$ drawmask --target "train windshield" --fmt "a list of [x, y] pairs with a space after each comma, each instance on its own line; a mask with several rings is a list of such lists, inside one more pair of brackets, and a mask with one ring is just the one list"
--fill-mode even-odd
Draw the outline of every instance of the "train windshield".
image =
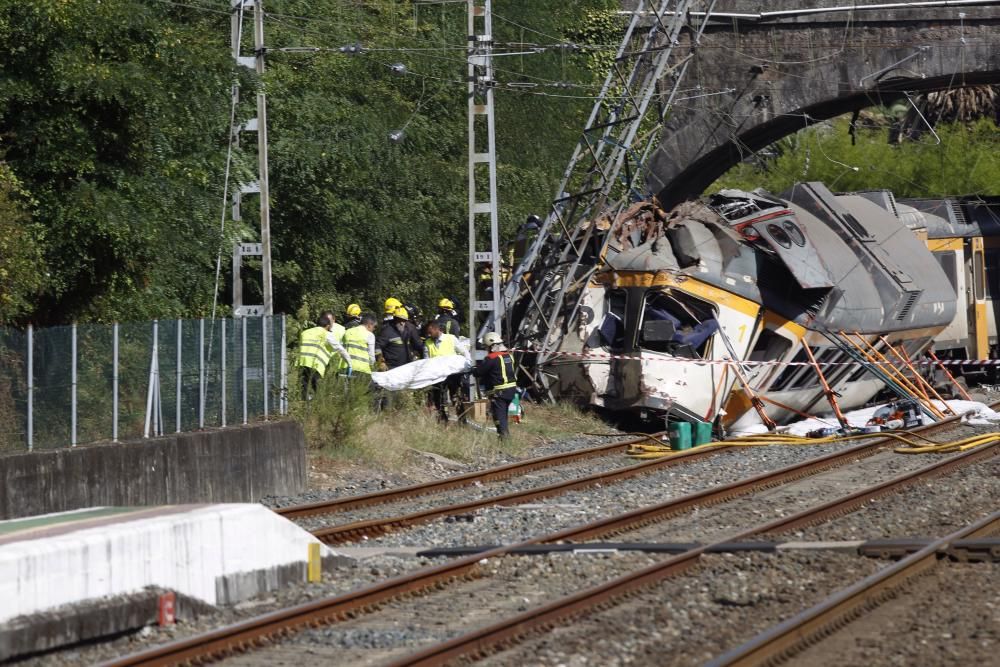
[[710, 352], [710, 347], [713, 335], [719, 328], [714, 308], [708, 303], [679, 292], [650, 291], [647, 295], [640, 330], [640, 347], [647, 350], [666, 353], [689, 358], [705, 358]]

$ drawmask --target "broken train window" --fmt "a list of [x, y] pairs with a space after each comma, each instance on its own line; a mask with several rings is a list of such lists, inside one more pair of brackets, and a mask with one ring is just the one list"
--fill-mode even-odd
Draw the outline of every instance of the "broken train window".
[[640, 348], [690, 358], [704, 358], [709, 354], [712, 337], [719, 327], [714, 308], [708, 303], [676, 291], [651, 291], [647, 293], [640, 329]]
[[626, 292], [622, 290], [612, 290], [607, 293], [606, 313], [598, 331], [602, 345], [614, 350], [620, 350], [624, 347], [625, 333], [624, 321], [626, 306]]

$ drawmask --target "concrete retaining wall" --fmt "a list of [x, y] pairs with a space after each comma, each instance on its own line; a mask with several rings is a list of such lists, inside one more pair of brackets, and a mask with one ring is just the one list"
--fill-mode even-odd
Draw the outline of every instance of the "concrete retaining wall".
[[299, 425], [291, 420], [179, 434], [152, 439], [0, 456], [0, 520], [98, 506], [136, 506], [191, 503], [254, 502], [267, 495], [292, 495], [305, 491], [306, 461], [304, 435]]

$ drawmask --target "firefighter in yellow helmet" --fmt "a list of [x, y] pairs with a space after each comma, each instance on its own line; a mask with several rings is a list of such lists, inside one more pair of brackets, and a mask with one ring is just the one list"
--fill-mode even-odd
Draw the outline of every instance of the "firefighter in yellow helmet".
[[443, 333], [457, 336], [461, 336], [461, 329], [460, 324], [457, 318], [457, 313], [454, 308], [454, 304], [449, 298], [441, 298], [438, 303], [438, 314], [435, 318], [440, 324]]
[[376, 339], [376, 347], [388, 369], [393, 369], [420, 358], [424, 355], [424, 344], [420, 337], [418, 331], [409, 323], [409, 313], [400, 305], [395, 309], [391, 320], [384, 320]]
[[388, 297], [384, 303], [384, 308], [383, 323], [390, 322], [394, 319], [396, 310], [403, 305], [401, 301], [393, 297]]
[[345, 329], [349, 329], [360, 324], [362, 311], [360, 305], [356, 303], [349, 304], [345, 311], [346, 319], [344, 325]]

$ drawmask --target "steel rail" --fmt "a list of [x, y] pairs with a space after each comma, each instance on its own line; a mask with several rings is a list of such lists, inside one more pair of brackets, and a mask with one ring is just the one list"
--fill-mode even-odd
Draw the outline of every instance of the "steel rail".
[[488, 507], [516, 505], [577, 490], [652, 473], [662, 469], [689, 462], [693, 458], [704, 458], [724, 450], [724, 448], [697, 448], [676, 456], [649, 460], [633, 465], [541, 486], [475, 500], [434, 507], [404, 515], [365, 520], [314, 530], [312, 534], [326, 544], [334, 545], [363, 538], [372, 538], [431, 521], [440, 517], [464, 514]]
[[[428, 667], [442, 665], [462, 657], [484, 657], [505, 644], [515, 643], [529, 634], [548, 629], [582, 614], [610, 605], [644, 588], [686, 571], [700, 564], [701, 557], [716, 545], [743, 540], [753, 536], [785, 529], [789, 525], [804, 525], [821, 521], [825, 517], [836, 516], [843, 503], [849, 499], [856, 506], [870, 499], [880, 497], [900, 488], [902, 479], [907, 484], [923, 478], [940, 474], [943, 467], [949, 470], [962, 465], [968, 465], [998, 452], [998, 441], [933, 463], [919, 470], [835, 500], [799, 512], [789, 517], [768, 522], [687, 551], [645, 568], [631, 572], [605, 583], [527, 611], [387, 663], [384, 667]], [[927, 554], [928, 547], [917, 553]]]
[[440, 479], [371, 493], [274, 509], [276, 513], [286, 518], [294, 519], [339, 512], [393, 502], [423, 495], [428, 495], [452, 489], [470, 486], [481, 483], [505, 479], [533, 471], [613, 454], [634, 444], [656, 439], [665, 433], [661, 432], [637, 438], [564, 453], [559, 453], [512, 463], [501, 466]]
[[[695, 448], [684, 454], [673, 457], [649, 460], [639, 464], [543, 486], [451, 505], [435, 507], [405, 515], [365, 520], [314, 530], [313, 535], [326, 544], [335, 545], [354, 540], [380, 536], [442, 517], [464, 514], [487, 507], [514, 505], [653, 472], [725, 449], [718, 446], [704, 449]], [[645, 507], [623, 516], [635, 516], [635, 523], [622, 529], [627, 529], [645, 522], [656, 521], [694, 506], [701, 506], [727, 500], [733, 497], [816, 473], [821, 470], [875, 454], [879, 449], [896, 442], [891, 438], [883, 437], [845, 450], [757, 476], [668, 501], [659, 505]], [[960, 418], [956, 416], [925, 427], [918, 432], [929, 433], [952, 425]]]
[[1000, 528], [1000, 511], [994, 513], [943, 538], [934, 541], [918, 551], [848, 587], [840, 590], [814, 606], [759, 634], [747, 642], [708, 662], [705, 667], [723, 667], [768, 664], [774, 664], [794, 655], [828, 633], [839, 629], [892, 596], [893, 591], [914, 577], [931, 570], [953, 543], [959, 540], [995, 534]]
[[[158, 646], [104, 663], [106, 667], [124, 667], [134, 665], [172, 665], [187, 661], [204, 660], [259, 646], [309, 626], [316, 626], [349, 618], [375, 609], [389, 601], [435, 589], [442, 589], [455, 580], [478, 578], [478, 566], [485, 560], [508, 555], [512, 550], [530, 545], [614, 533], [673, 514], [691, 507], [716, 503], [746, 493], [802, 478], [812, 473], [869, 456], [893, 441], [889, 438], [879, 438], [874, 442], [854, 447], [839, 453], [819, 457], [769, 473], [686, 496], [654, 506], [654, 512], [638, 510], [573, 529], [535, 537], [515, 544], [498, 547], [398, 576], [360, 589], [283, 609], [204, 633]], [[687, 569], [685, 564], [692, 554], [700, 554], [707, 546], [672, 558], [666, 563], [672, 568]], [[955, 417], [918, 430], [922, 435], [955, 425], [959, 418]], [[726, 540], [742, 539], [753, 531]], [[768, 530], [769, 524], [753, 530]], [[662, 579], [658, 574], [649, 581]]]

